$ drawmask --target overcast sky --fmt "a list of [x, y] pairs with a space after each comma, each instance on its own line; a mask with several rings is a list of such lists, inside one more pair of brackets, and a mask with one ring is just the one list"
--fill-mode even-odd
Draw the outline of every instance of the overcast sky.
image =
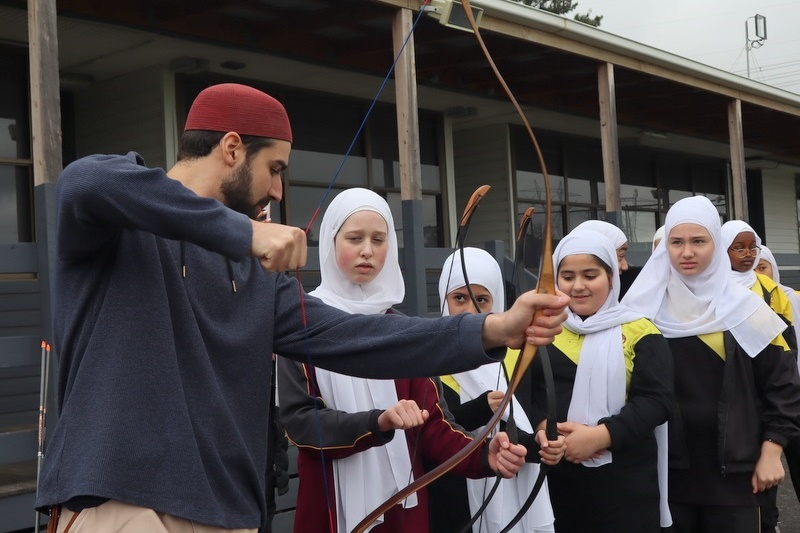
[[[608, 32], [707, 64], [723, 70], [747, 76], [745, 21], [758, 14], [766, 17], [767, 39], [760, 48], [750, 50], [750, 78], [800, 94], [800, 20], [800, 0], [578, 0], [578, 13], [591, 9], [594, 15], [604, 15], [600, 28]], [[750, 34], [754, 39], [753, 20], [749, 20]]]

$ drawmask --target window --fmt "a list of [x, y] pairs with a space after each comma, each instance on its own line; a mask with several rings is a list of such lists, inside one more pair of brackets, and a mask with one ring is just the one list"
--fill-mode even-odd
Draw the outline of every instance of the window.
[[[402, 248], [402, 206], [400, 198], [400, 175], [395, 106], [376, 106], [357, 140], [352, 141], [368, 109], [367, 102], [358, 102], [333, 96], [293, 92], [282, 98], [292, 119], [295, 141], [286, 175], [286, 195], [285, 210], [287, 223], [299, 226], [305, 226], [321, 201], [331, 179], [339, 172], [333, 189], [325, 200], [322, 213], [335, 195], [346, 188], [356, 186], [371, 189], [387, 199], [393, 215], [398, 236], [398, 243]], [[441, 177], [438, 158], [440, 115], [420, 111], [419, 120], [423, 215], [425, 245], [429, 247], [441, 247], [444, 240], [441, 203]], [[309, 245], [316, 245], [322, 214], [315, 221], [309, 235]], [[351, 142], [352, 148], [350, 156], [343, 158]]]
[[[318, 207], [320, 208], [308, 236], [309, 246], [317, 245], [322, 214], [337, 193], [352, 186], [371, 189], [388, 200], [399, 233], [402, 224], [399, 161], [395, 105], [377, 104], [361, 130], [370, 102], [327, 94], [291, 89], [260, 86], [264, 90], [279, 99], [284, 104], [291, 121], [294, 140], [289, 166], [284, 175], [284, 199], [280, 207], [272, 205], [272, 219], [305, 229]], [[441, 182], [439, 159], [441, 118], [439, 114], [420, 110], [419, 115], [421, 169], [425, 246], [439, 247], [444, 245]], [[231, 80], [211, 80], [204, 78], [183, 79], [185, 101], [190, 102], [208, 84]], [[335, 175], [335, 181], [330, 192], [325, 192]], [[402, 234], [397, 241], [402, 245]]]
[[25, 49], [0, 46], [0, 69], [3, 73], [3, 82], [0, 86], [0, 243], [33, 242], [33, 183], [30, 139], [27, 53]]
[[[602, 181], [602, 161], [599, 141], [558, 136], [549, 131], [536, 135], [543, 152], [550, 179], [552, 238], [555, 244], [569, 231], [584, 221], [598, 218], [598, 180]], [[521, 218], [527, 208], [533, 206], [535, 210], [531, 223], [531, 228], [524, 244], [524, 265], [531, 270], [537, 270], [543, 244], [546, 218], [545, 207], [546, 194], [544, 177], [537, 157], [530, 145], [530, 140], [524, 129], [512, 128], [512, 135], [516, 156], [515, 186], [517, 221]]]
[[[704, 195], [714, 203], [723, 219], [727, 217], [728, 205], [726, 194], [726, 164], [725, 160], [655, 150], [639, 146], [622, 146], [620, 150], [620, 209], [618, 223], [631, 244], [631, 249], [649, 253], [654, 232], [663, 223], [666, 212], [679, 199], [695, 195]], [[556, 243], [567, 232], [587, 219], [606, 220], [606, 205], [600, 141], [549, 132], [537, 134], [551, 178], [551, 186], [553, 239]], [[543, 238], [544, 224], [544, 181], [538, 160], [530, 147], [530, 140], [523, 129], [512, 129], [514, 143], [516, 171], [516, 210], [518, 219], [531, 204], [536, 208], [531, 233], [525, 243], [525, 263], [527, 268], [536, 268]], [[798, 181], [798, 222], [800, 225], [800, 175]]]

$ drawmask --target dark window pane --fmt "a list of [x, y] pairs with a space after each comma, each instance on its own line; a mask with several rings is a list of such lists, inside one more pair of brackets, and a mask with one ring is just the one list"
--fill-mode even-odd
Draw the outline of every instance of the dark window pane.
[[27, 166], [0, 165], [0, 242], [4, 243], [27, 242], [33, 242], [32, 205], [32, 189], [31, 168]]
[[569, 203], [592, 204], [592, 196], [591, 192], [593, 183], [587, 180], [580, 179], [568, 178], [567, 183], [569, 194]]
[[669, 204], [669, 208], [681, 199], [693, 196], [693, 192], [684, 190], [669, 190], [668, 194]]
[[622, 230], [628, 239], [628, 243], [651, 243], [653, 235], [657, 227], [656, 222], [657, 218], [656, 213], [652, 212], [624, 209], [622, 213]]
[[326, 185], [336, 176], [336, 185], [343, 186], [353, 186], [368, 187], [367, 166], [367, 161], [365, 157], [351, 155], [345, 159], [342, 155], [336, 154], [308, 151], [296, 149], [292, 150], [290, 164], [286, 172], [287, 179], [295, 183], [318, 183]]
[[[424, 243], [425, 247], [438, 247], [442, 246], [443, 238], [441, 219], [441, 213], [438, 208], [439, 200], [438, 196], [430, 195], [423, 195], [422, 202], [422, 218]], [[391, 192], [386, 194], [387, 202], [391, 209], [394, 220], [397, 233], [398, 244], [401, 249], [404, 245], [403, 233], [402, 206], [401, 194]]]
[[569, 210], [568, 231], [571, 231], [581, 223], [589, 220], [593, 220], [594, 216], [590, 207], [570, 206]]
[[634, 148], [620, 149], [620, 179], [621, 183], [645, 186], [656, 186], [656, 177], [653, 167], [653, 156], [648, 153], [640, 151]]
[[[518, 170], [516, 174], [517, 186], [517, 196], [520, 203], [533, 203], [539, 201], [543, 201], [547, 199], [544, 176], [541, 173]], [[564, 202], [565, 198], [564, 189], [564, 180], [563, 176], [555, 175], [550, 174], [550, 198], [555, 202]]]
[[[524, 244], [524, 264], [525, 268], [535, 273], [538, 272], [545, 234], [546, 208], [544, 204], [534, 204], [535, 211], [531, 221], [529, 232], [526, 236]], [[553, 247], [564, 236], [563, 215], [563, 211], [562, 206], [554, 205], [552, 212], [552, 235]], [[517, 203], [517, 220], [520, 220], [525, 211], [531, 205], [526, 203]]]
[[[322, 199], [326, 189], [319, 187], [297, 186], [292, 185], [287, 193], [287, 223], [305, 229]], [[321, 221], [325, 211], [334, 197], [339, 193], [342, 189], [332, 189], [326, 198], [307, 236], [308, 246], [318, 246]]]
[[309, 151], [339, 154], [345, 154], [352, 142], [353, 146], [351, 155], [364, 156], [364, 138], [363, 133], [354, 143], [353, 140], [366, 113], [366, 105], [346, 99], [313, 93], [291, 92], [281, 98], [291, 121], [295, 146]]
[[[511, 133], [514, 152], [518, 170], [541, 172], [540, 163], [532, 142], [526, 130], [519, 126], [511, 126]], [[538, 143], [542, 151], [547, 168], [548, 174], [563, 175], [562, 153], [563, 154], [561, 137], [552, 132], [536, 132]]]
[[631, 207], [641, 209], [649, 209], [656, 210], [658, 207], [658, 190], [652, 187], [622, 184], [620, 186], [620, 200], [622, 208]]

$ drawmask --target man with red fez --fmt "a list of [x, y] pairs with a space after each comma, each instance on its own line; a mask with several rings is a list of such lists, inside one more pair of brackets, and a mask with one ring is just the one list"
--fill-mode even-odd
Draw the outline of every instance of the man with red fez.
[[[370, 378], [401, 378], [459, 373], [503, 357], [506, 346], [518, 347], [525, 341], [547, 344], [560, 329], [566, 297], [528, 293], [509, 312], [491, 315], [465, 315], [432, 320], [409, 317], [347, 314], [304, 294], [284, 271], [304, 265], [307, 253], [305, 235], [300, 229], [256, 220], [263, 207], [282, 198], [282, 174], [288, 166], [293, 135], [285, 109], [277, 100], [251, 87], [222, 83], [203, 90], [191, 107], [180, 143], [179, 162], [168, 171], [147, 167], [139, 154], [89, 156], [66, 166], [57, 184], [57, 241], [55, 276], [54, 344], [59, 357], [58, 399], [60, 414], [45, 456], [36, 505], [41, 512], [50, 511], [58, 532], [256, 531], [266, 522], [265, 483], [272, 352], [304, 362], [310, 354], [315, 365], [337, 372]], [[501, 475], [512, 476], [524, 461], [524, 448], [506, 441], [495, 451]], [[535, 327], [527, 326], [535, 309], [545, 309]], [[375, 360], [376, 350], [386, 356]]]

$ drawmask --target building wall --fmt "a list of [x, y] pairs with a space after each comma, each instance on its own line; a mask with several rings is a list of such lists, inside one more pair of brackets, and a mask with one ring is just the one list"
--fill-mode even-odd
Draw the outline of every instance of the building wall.
[[514, 205], [510, 190], [511, 176], [510, 145], [510, 136], [507, 124], [501, 124], [467, 130], [455, 131], [453, 135], [454, 155], [454, 173], [456, 208], [459, 217], [472, 193], [480, 186], [486, 184], [491, 185], [491, 190], [481, 202], [469, 230], [467, 244], [481, 247], [486, 241], [497, 240], [513, 242], [514, 230], [513, 226], [514, 214], [510, 206]]
[[795, 191], [795, 175], [800, 172], [800, 168], [781, 165], [774, 169], [766, 169], [762, 171], [765, 226], [766, 235], [763, 236], [766, 243], [774, 253], [797, 253], [800, 249], [800, 238], [798, 234], [798, 224], [797, 201]]
[[[165, 110], [164, 71], [159, 67], [152, 67], [95, 84], [77, 92], [75, 97], [76, 145], [78, 157], [99, 153], [109, 153], [124, 154], [133, 150], [143, 156], [148, 166], [166, 168], [172, 163], [167, 157], [167, 147], [172, 145], [172, 139], [167, 139], [165, 131]], [[170, 106], [170, 115], [175, 113]], [[175, 120], [168, 120], [171, 125]]]

